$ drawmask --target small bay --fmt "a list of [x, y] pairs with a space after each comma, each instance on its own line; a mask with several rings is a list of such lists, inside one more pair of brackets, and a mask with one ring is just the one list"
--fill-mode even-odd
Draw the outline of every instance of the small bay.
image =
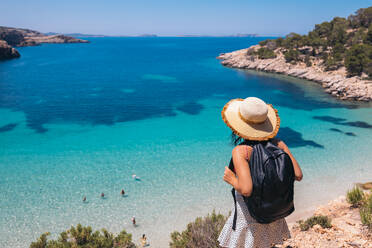
[[[259, 97], [278, 108], [281, 119], [280, 136], [290, 147], [303, 169], [304, 181], [295, 184], [296, 217], [345, 192], [354, 182], [372, 181], [372, 104], [340, 101], [325, 93], [319, 84], [283, 76], [227, 68], [222, 66], [216, 58], [220, 53], [245, 48], [257, 43], [265, 37], [237, 38], [224, 38], [200, 37], [108, 38], [89, 38], [90, 44], [45, 44], [41, 46], [19, 48], [22, 58], [0, 63], [0, 247], [26, 247], [43, 233], [49, 231], [54, 235], [79, 223], [90, 225], [95, 229], [106, 228], [114, 233], [124, 229], [133, 234], [135, 242], [144, 232], [154, 247], [167, 247], [171, 231], [183, 230], [188, 222], [215, 210], [227, 214], [233, 204], [229, 188], [222, 180], [223, 171], [231, 156], [230, 131], [222, 121], [220, 113], [224, 104], [232, 98]], [[131, 216], [136, 216], [138, 227], [134, 228], [131, 223]], [[120, 196], [121, 189], [125, 189], [127, 197]], [[142, 180], [133, 180], [132, 174], [139, 176]], [[100, 198], [101, 191], [105, 193], [105, 199]], [[81, 202], [86, 195], [87, 203]]]

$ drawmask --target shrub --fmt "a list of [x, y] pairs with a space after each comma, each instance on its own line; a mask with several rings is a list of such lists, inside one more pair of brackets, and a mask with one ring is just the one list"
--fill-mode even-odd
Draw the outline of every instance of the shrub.
[[313, 66], [312, 65], [312, 63], [309, 55], [306, 55], [305, 57], [305, 61], [304, 61], [307, 67]]
[[364, 27], [368, 27], [372, 22], [372, 7], [368, 7], [370, 8], [362, 8], [358, 10], [357, 10], [355, 15], [351, 15], [348, 17], [351, 27], [356, 28], [363, 26]]
[[339, 43], [337, 43], [332, 49], [331, 53], [332, 57], [336, 60], [334, 61], [340, 61], [342, 60], [344, 56], [345, 48], [343, 44]]
[[216, 214], [214, 210], [211, 215], [204, 218], [199, 217], [193, 222], [188, 224], [186, 230], [181, 233], [177, 231], [171, 233], [171, 237], [170, 248], [197, 248], [201, 247], [216, 248], [220, 247], [217, 240], [220, 233], [226, 221], [226, 217], [220, 214]]
[[346, 197], [347, 202], [351, 204], [352, 204], [353, 207], [356, 207], [361, 205], [363, 200], [364, 195], [362, 191], [359, 187], [355, 186], [353, 189], [348, 191]]
[[267, 40], [260, 41], [259, 44], [260, 46], [264, 46], [268, 43], [269, 39], [265, 39]]
[[309, 218], [305, 221], [300, 220], [299, 223], [298, 221], [301, 231], [306, 231], [311, 228], [315, 225], [317, 224], [324, 228], [330, 228], [332, 227], [331, 223], [331, 219], [329, 217], [321, 215], [317, 216], [313, 216]]
[[342, 65], [333, 58], [335, 57], [328, 57], [328, 58], [325, 62], [325, 70], [328, 71], [336, 70]]
[[51, 234], [47, 233], [42, 234], [36, 241], [31, 243], [30, 248], [68, 248], [72, 247], [77, 248], [93, 247], [102, 248], [134, 248], [136, 247], [132, 240], [132, 235], [128, 233], [124, 230], [116, 237], [105, 229], [98, 231], [93, 232], [91, 226], [84, 227], [80, 224], [78, 224], [75, 229], [74, 225], [68, 230], [64, 232], [60, 233], [58, 240], [48, 240], [47, 237]]
[[276, 54], [271, 50], [267, 48], [263, 47], [264, 48], [259, 48], [256, 53], [257, 54], [259, 59], [265, 59], [276, 58]]
[[294, 49], [291, 49], [289, 50], [285, 52], [284, 51], [284, 56], [287, 63], [292, 62], [292, 61], [296, 62], [300, 60], [300, 53], [299, 51]]
[[372, 24], [371, 24], [368, 29], [366, 36], [364, 38], [364, 43], [372, 45]]
[[362, 224], [365, 225], [372, 231], [372, 194], [370, 194], [368, 198], [367, 198], [365, 202], [360, 209], [360, 215]]
[[277, 38], [276, 40], [274, 40], [276, 44], [277, 47], [279, 47], [283, 46], [284, 39], [281, 37]]
[[372, 50], [372, 46], [367, 45], [363, 44], [356, 44], [358, 45], [353, 45], [347, 53], [345, 60], [345, 65], [349, 76], [358, 76], [362, 73], [369, 62], [371, 62]]
[[364, 68], [364, 72], [368, 75], [369, 79], [372, 79], [372, 61], [368, 63]]
[[256, 55], [256, 52], [254, 48], [248, 48], [247, 51], [247, 55], [249, 56]]
[[273, 40], [269, 40], [266, 45], [266, 47], [270, 50], [275, 50], [277, 47], [277, 45], [275, 41]]

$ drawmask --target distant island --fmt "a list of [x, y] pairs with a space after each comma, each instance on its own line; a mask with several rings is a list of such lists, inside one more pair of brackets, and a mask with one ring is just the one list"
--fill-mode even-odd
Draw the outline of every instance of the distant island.
[[75, 38], [68, 36], [59, 34], [47, 35], [33, 30], [18, 28], [0, 26], [0, 60], [4, 60], [9, 59], [21, 57], [19, 51], [13, 47], [31, 46], [35, 46], [39, 45], [43, 43], [87, 43], [90, 41]]
[[106, 37], [106, 35], [98, 34], [92, 34], [76, 33], [62, 33], [64, 34], [53, 32], [48, 32], [43, 34], [50, 36], [51, 35], [61, 35], [73, 37]]
[[[112, 35], [94, 34], [93, 34], [75, 33], [66, 33], [62, 34], [62, 35], [76, 37], [84, 37], [88, 38], [91, 37], [95, 38], [108, 37], [158, 37], [158, 35], [154, 34], [142, 34], [133, 36], [127, 35]], [[53, 32], [47, 32], [49, 33], [45, 33], [45, 35], [54, 35], [61, 34]]]
[[[149, 34], [129, 35], [115, 35], [95, 34], [74, 33], [64, 33], [62, 34], [66, 36], [79, 37], [83, 38], [84, 37], [151, 37], [201, 37], [258, 37], [261, 35], [255, 34], [242, 34], [242, 33], [227, 35], [210, 35], [196, 34], [190, 35], [186, 34], [178, 35], [165, 35]], [[48, 35], [57, 35], [61, 33], [49, 32], [43, 34]], [[264, 36], [266, 37], [270, 37], [270, 35], [268, 36]]]
[[222, 60], [223, 65], [234, 68], [250, 69], [283, 74], [318, 82], [322, 84], [326, 91], [336, 97], [347, 100], [372, 101], [372, 7], [359, 9], [355, 14], [351, 15], [347, 18], [335, 17], [331, 22], [324, 22], [315, 26], [315, 28], [306, 35], [300, 35], [295, 33], [291, 33], [284, 38], [270, 39], [259, 42], [259, 45], [255, 45], [245, 49], [228, 53], [221, 54], [218, 58]]
[[239, 34], [225, 35], [178, 35], [175, 37], [257, 37], [260, 35], [256, 34], [245, 34], [237, 33]]

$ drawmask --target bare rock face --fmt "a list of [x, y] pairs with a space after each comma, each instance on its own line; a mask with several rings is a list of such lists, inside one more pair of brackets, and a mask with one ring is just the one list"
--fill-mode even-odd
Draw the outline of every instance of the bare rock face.
[[14, 48], [7, 44], [7, 42], [5, 41], [0, 40], [0, 60], [4, 60], [9, 59], [16, 58], [20, 57], [20, 55], [18, 51]]
[[317, 82], [321, 84], [327, 93], [344, 100], [368, 101], [372, 101], [372, 81], [359, 77], [358, 76], [347, 78], [345, 67], [342, 67], [334, 71], [324, 71], [321, 65], [320, 61], [313, 61], [313, 65], [308, 67], [305, 63], [299, 62], [296, 64], [286, 63], [284, 56], [280, 49], [273, 50], [278, 57], [270, 59], [260, 59], [251, 52], [260, 49], [260, 45], [256, 45], [249, 48], [227, 53], [220, 54], [217, 58], [222, 60], [221, 64], [225, 66], [234, 68], [256, 70], [274, 73], [277, 73]]

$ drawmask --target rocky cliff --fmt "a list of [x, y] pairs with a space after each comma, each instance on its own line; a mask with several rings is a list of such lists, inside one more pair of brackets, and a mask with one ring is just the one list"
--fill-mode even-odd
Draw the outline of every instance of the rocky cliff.
[[254, 53], [263, 47], [256, 45], [249, 48], [227, 53], [221, 54], [218, 58], [222, 60], [222, 64], [229, 67], [243, 69], [248, 69], [283, 74], [320, 83], [327, 92], [332, 95], [341, 99], [347, 100], [372, 101], [372, 81], [366, 79], [360, 76], [348, 77], [344, 66], [339, 68], [339, 69], [331, 71], [325, 71], [324, 67], [321, 59], [314, 59], [311, 66], [307, 66], [305, 62], [299, 62], [295, 64], [291, 63], [287, 63], [284, 57], [284, 49], [280, 48], [275, 49], [274, 52], [276, 56], [273, 58], [261, 59]]
[[18, 51], [14, 48], [9, 45], [6, 41], [2, 40], [0, 40], [0, 60], [4, 60], [9, 59], [16, 58], [20, 57], [20, 55]]
[[88, 43], [89, 41], [58, 34], [54, 35], [46, 35], [34, 30], [16, 28], [6, 27], [0, 26], [0, 60], [15, 58], [20, 57], [19, 53], [13, 46], [19, 47], [26, 46], [34, 46], [39, 45], [43, 43]]

